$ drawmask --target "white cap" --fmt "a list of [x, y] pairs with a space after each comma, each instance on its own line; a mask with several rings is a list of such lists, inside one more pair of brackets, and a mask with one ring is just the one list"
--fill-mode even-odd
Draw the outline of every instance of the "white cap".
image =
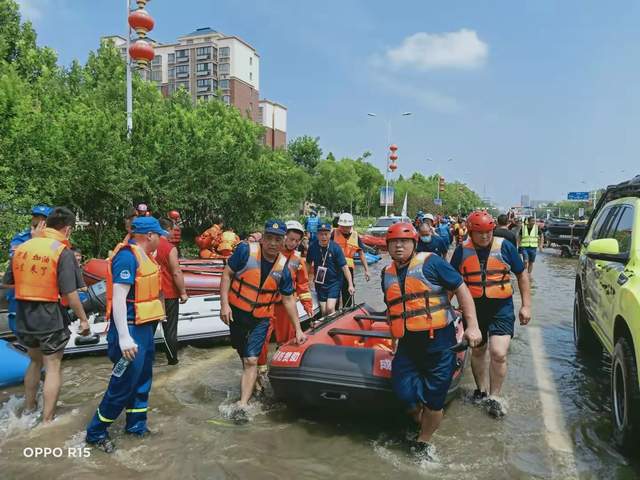
[[435, 221], [435, 218], [432, 214], [428, 213], [422, 216], [423, 220], [428, 219], [432, 221], [432, 222]]
[[339, 218], [338, 223], [339, 226], [352, 226], [354, 225], [354, 221], [353, 216], [349, 213], [342, 213]]
[[285, 223], [287, 231], [292, 230], [298, 231], [301, 232], [304, 236], [305, 230], [301, 223], [297, 221], [293, 220], [289, 221]]

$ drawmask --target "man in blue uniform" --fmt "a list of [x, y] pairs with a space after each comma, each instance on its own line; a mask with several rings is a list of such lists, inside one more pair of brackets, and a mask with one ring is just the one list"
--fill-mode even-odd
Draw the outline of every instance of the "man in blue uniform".
[[307, 255], [307, 261], [311, 278], [313, 278], [322, 316], [335, 312], [336, 305], [341, 293], [343, 282], [347, 282], [348, 292], [352, 296], [355, 292], [352, 276], [346, 261], [343, 251], [339, 245], [330, 239], [332, 227], [328, 222], [322, 222], [318, 227], [317, 239], [310, 246]]
[[[22, 244], [31, 239], [34, 232], [42, 232], [46, 227], [45, 223], [47, 218], [52, 211], [51, 207], [44, 205], [37, 205], [33, 207], [31, 212], [32, 216], [30, 228], [16, 234], [10, 241], [10, 247], [9, 258], [12, 258], [14, 250]], [[17, 306], [14, 289], [7, 289], [6, 297], [8, 304], [8, 319], [9, 327], [14, 334], [16, 334], [16, 312]]]
[[309, 235], [309, 240], [315, 240], [318, 228], [320, 221], [318, 217], [316, 212], [312, 210], [309, 217], [307, 218], [305, 227]]
[[441, 257], [446, 259], [448, 248], [445, 242], [440, 236], [436, 235], [431, 225], [428, 221], [422, 223], [418, 229], [419, 235], [419, 239], [417, 247], [417, 252], [428, 252], [435, 253]]
[[271, 220], [266, 223], [260, 243], [240, 243], [228, 261], [223, 272], [220, 289], [220, 319], [230, 327], [231, 342], [241, 359], [243, 366], [241, 382], [241, 397], [234, 412], [234, 420], [239, 421], [247, 421], [246, 408], [255, 388], [258, 371], [258, 360], [267, 336], [267, 332], [274, 313], [276, 303], [281, 299], [284, 307], [295, 330], [296, 341], [300, 344], [307, 340], [301, 328], [297, 311], [295, 293], [290, 270], [287, 266], [287, 258], [280, 253], [284, 245], [284, 238], [287, 230], [283, 221]]
[[115, 366], [106, 392], [93, 418], [88, 426], [86, 439], [88, 444], [93, 445], [108, 453], [114, 452], [115, 447], [109, 437], [107, 429], [126, 407], [126, 433], [142, 437], [149, 433], [147, 426], [148, 401], [152, 380], [152, 369], [155, 350], [154, 338], [157, 322], [165, 319], [164, 307], [160, 295], [160, 268], [151, 256], [157, 248], [161, 236], [168, 236], [168, 232], [162, 229], [157, 219], [150, 216], [141, 216], [133, 219], [131, 238], [125, 243], [118, 244], [110, 261], [107, 282], [107, 315], [112, 315], [108, 333], [108, 356]]

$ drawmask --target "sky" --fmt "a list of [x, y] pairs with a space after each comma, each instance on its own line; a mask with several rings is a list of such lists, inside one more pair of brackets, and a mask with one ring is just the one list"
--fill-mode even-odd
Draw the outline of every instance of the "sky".
[[[307, 134], [318, 138], [325, 154], [331, 152], [338, 158], [372, 152], [371, 162], [384, 170], [390, 123], [391, 142], [399, 146], [398, 175], [441, 173], [448, 180], [460, 180], [504, 208], [519, 204], [522, 193], [538, 200], [562, 200], [569, 191], [585, 191], [627, 179], [640, 173], [637, 153], [640, 149], [640, 55], [640, 1], [605, 2], [588, 0], [470, 1], [288, 0], [152, 0], [146, 7], [157, 23], [151, 37], [161, 42], [170, 42], [196, 28], [208, 26], [224, 33], [240, 36], [255, 47], [261, 57], [260, 95], [288, 106], [288, 139]], [[39, 43], [56, 49], [61, 64], [86, 60], [88, 52], [97, 48], [100, 36], [125, 33], [125, 3], [121, 0], [19, 0], [24, 14], [36, 27]]]

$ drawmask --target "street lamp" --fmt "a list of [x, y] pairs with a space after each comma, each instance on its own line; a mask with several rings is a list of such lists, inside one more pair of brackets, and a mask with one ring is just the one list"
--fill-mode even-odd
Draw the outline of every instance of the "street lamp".
[[[385, 167], [385, 216], [389, 215], [388, 214], [388, 199], [389, 179], [388, 177], [389, 173], [389, 160], [385, 149], [385, 156], [386, 160]], [[387, 126], [387, 147], [391, 146], [392, 129], [391, 122], [391, 118], [386, 118]], [[400, 113], [400, 116], [406, 117], [407, 116], [411, 116], [412, 112], [406, 112]], [[368, 112], [366, 116], [373, 117], [377, 117], [378, 115], [372, 112]]]

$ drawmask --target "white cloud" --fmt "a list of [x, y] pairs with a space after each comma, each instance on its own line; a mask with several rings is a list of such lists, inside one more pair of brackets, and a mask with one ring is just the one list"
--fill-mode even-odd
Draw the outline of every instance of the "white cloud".
[[462, 29], [456, 32], [439, 33], [441, 34], [420, 32], [405, 38], [400, 47], [388, 49], [384, 57], [396, 68], [409, 67], [418, 70], [425, 70], [449, 68], [471, 69], [483, 66], [487, 58], [489, 49], [488, 45], [480, 39], [474, 30]]
[[37, 6], [33, 0], [17, 0], [20, 10], [23, 19], [34, 20], [40, 19], [42, 17], [42, 13], [41, 9]]

